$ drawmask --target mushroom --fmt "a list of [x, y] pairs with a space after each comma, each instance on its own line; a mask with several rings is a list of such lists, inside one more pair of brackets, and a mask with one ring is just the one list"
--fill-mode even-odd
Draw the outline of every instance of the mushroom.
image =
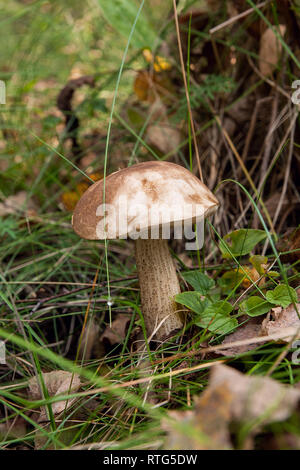
[[174, 163], [158, 161], [151, 161], [134, 165], [111, 174], [104, 179], [93, 184], [83, 195], [76, 205], [72, 220], [74, 231], [81, 237], [87, 239], [122, 239], [130, 237], [135, 240], [135, 253], [141, 296], [142, 311], [147, 333], [150, 337], [155, 333], [156, 340], [162, 340], [183, 327], [183, 322], [174, 298], [181, 290], [174, 263], [168, 248], [167, 240], [170, 236], [170, 227], [182, 238], [182, 225], [190, 227], [217, 209], [218, 201], [208, 188], [195, 176], [185, 168]]

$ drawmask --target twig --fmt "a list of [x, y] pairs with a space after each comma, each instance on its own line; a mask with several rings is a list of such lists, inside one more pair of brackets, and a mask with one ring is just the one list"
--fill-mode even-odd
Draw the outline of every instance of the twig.
[[173, 0], [174, 14], [176, 29], [178, 44], [180, 60], [184, 84], [188, 110], [190, 118], [191, 128], [193, 136], [195, 151], [200, 178], [203, 183], [203, 178], [202, 171], [199, 154], [197, 143], [195, 130], [192, 112], [190, 101], [186, 76], [183, 55], [181, 42], [179, 25], [176, 4], [176, 0]]
[[[249, 9], [227, 20], [221, 24], [209, 30], [209, 34], [213, 34], [221, 29], [222, 29], [243, 18], [247, 16], [253, 12], [255, 8], [249, 8]], [[271, 2], [271, 0], [267, 0], [263, 2], [262, 2], [255, 7], [257, 8], [261, 8]]]

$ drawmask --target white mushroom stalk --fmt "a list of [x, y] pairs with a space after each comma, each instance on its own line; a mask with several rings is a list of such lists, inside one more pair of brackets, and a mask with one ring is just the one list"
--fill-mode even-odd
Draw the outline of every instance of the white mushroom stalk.
[[180, 292], [180, 286], [174, 263], [169, 251], [167, 240], [160, 239], [156, 240], [148, 239], [149, 240], [137, 239], [135, 243], [135, 251], [137, 268], [141, 294], [142, 311], [147, 332], [148, 335], [152, 335], [156, 330], [156, 339], [163, 340], [182, 328], [183, 324], [182, 317], [178, 311], [178, 306], [173, 298]]
[[76, 205], [72, 221], [75, 232], [83, 238], [95, 240], [130, 238], [135, 240], [136, 261], [141, 292], [142, 311], [148, 336], [162, 341], [183, 327], [183, 322], [174, 298], [181, 291], [175, 268], [167, 243], [168, 228], [183, 226], [186, 222], [191, 226], [194, 221], [205, 217], [216, 210], [219, 202], [206, 186], [188, 170], [178, 165], [168, 162], [151, 161], [131, 166], [109, 175], [105, 180], [105, 193], [104, 189], [104, 180], [94, 183], [83, 195]]

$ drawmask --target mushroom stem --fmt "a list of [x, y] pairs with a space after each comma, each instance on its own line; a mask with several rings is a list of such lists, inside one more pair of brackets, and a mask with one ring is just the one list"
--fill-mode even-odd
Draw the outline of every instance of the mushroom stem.
[[174, 296], [180, 292], [180, 287], [174, 263], [169, 251], [167, 240], [163, 239], [137, 239], [135, 243], [136, 261], [141, 294], [142, 311], [147, 332], [149, 337], [162, 321], [164, 321], [154, 336], [160, 341], [168, 337], [175, 330], [182, 329], [183, 323], [180, 314], [175, 311], [179, 308], [174, 300]]

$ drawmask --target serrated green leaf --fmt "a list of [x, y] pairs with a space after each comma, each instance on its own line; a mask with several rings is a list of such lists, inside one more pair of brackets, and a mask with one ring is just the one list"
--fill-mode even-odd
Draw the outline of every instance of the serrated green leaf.
[[203, 313], [209, 302], [205, 299], [203, 300], [198, 292], [182, 292], [184, 293], [177, 294], [175, 297], [175, 301], [181, 304], [190, 309], [196, 313], [199, 314]]
[[282, 306], [284, 308], [291, 304], [293, 301], [297, 303], [297, 295], [296, 291], [292, 287], [284, 285], [285, 284], [280, 284], [273, 290], [271, 290], [267, 291], [266, 295], [266, 299], [273, 304]]
[[[224, 258], [230, 258], [231, 254], [236, 257], [237, 256], [243, 256], [249, 254], [257, 244], [266, 238], [267, 236], [266, 232], [262, 230], [252, 229], [240, 229], [232, 232], [223, 237], [222, 241], [219, 245], [221, 251]], [[229, 239], [232, 243], [228, 243]]]
[[252, 317], [254, 317], [262, 315], [270, 311], [270, 310], [273, 306], [273, 304], [258, 296], [252, 296], [245, 300], [239, 305], [241, 313], [246, 314]]
[[195, 291], [199, 292], [200, 294], [205, 295], [215, 286], [215, 281], [203, 273], [199, 271], [191, 271], [183, 273], [182, 274], [183, 278], [193, 287]]

